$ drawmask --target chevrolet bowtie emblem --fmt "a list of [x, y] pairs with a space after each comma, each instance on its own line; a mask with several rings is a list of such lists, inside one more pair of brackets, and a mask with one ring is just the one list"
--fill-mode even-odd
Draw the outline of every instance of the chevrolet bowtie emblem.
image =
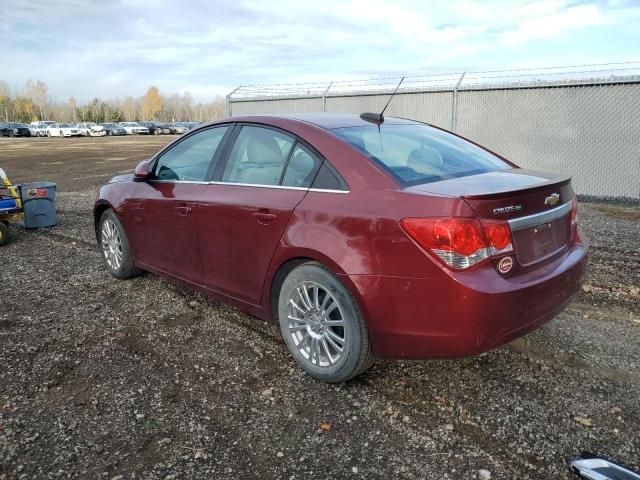
[[559, 201], [560, 200], [560, 196], [558, 193], [554, 193], [549, 196], [545, 198], [545, 200], [544, 204], [548, 206], [552, 206], [556, 205]]

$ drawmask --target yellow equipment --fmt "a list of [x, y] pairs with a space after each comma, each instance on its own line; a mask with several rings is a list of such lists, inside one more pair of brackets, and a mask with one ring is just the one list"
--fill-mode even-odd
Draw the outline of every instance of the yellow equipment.
[[21, 199], [19, 192], [19, 188], [11, 184], [11, 182], [3, 169], [0, 168], [0, 246], [6, 243], [8, 236], [8, 225], [10, 220], [23, 220], [23, 211]]

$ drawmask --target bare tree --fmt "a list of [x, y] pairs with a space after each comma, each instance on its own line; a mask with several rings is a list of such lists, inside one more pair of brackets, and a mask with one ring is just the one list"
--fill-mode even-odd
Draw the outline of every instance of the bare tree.
[[0, 106], [4, 114], [5, 121], [9, 122], [9, 105], [11, 98], [8, 84], [4, 81], [0, 79]]
[[38, 109], [40, 119], [44, 119], [45, 115], [45, 110], [49, 102], [48, 89], [47, 84], [39, 80], [35, 81], [29, 80], [26, 85], [26, 97], [31, 99]]
[[73, 121], [76, 122], [77, 120], [77, 103], [76, 99], [72, 96], [68, 99], [68, 105], [69, 111], [70, 113], [69, 118], [73, 118]]
[[127, 96], [124, 100], [122, 106], [123, 116], [126, 121], [135, 120], [136, 118], [136, 106], [135, 101], [133, 97]]

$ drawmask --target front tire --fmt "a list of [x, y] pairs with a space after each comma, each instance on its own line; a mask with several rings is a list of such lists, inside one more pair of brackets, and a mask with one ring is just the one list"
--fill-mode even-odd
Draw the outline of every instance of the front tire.
[[126, 279], [135, 277], [143, 272], [134, 265], [133, 257], [126, 234], [122, 225], [115, 214], [110, 208], [103, 212], [100, 219], [98, 229], [99, 241], [103, 259], [106, 267], [113, 276], [120, 279]]
[[281, 332], [288, 349], [299, 365], [312, 377], [330, 383], [344, 382], [366, 371], [373, 365], [374, 357], [366, 325], [357, 303], [341, 282], [320, 263], [310, 262], [299, 266], [289, 273], [281, 287], [278, 305], [278, 315]]

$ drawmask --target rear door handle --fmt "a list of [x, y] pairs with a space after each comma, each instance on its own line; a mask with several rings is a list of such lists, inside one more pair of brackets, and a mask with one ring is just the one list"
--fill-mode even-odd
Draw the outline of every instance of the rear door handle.
[[263, 225], [267, 225], [277, 219], [277, 215], [272, 213], [270, 213], [267, 211], [257, 211], [252, 214], [253, 216], [259, 224]]
[[178, 213], [181, 216], [185, 216], [189, 215], [192, 211], [192, 208], [188, 206], [184, 205], [182, 206], [177, 207]]

